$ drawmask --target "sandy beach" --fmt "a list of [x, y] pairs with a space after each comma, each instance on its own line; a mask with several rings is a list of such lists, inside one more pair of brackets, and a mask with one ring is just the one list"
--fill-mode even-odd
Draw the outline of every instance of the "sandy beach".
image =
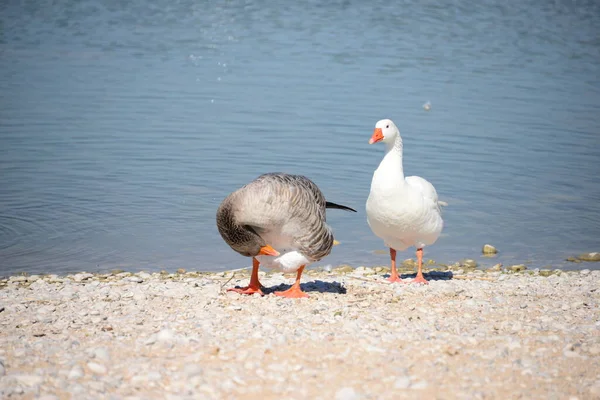
[[271, 292], [289, 287], [294, 277], [275, 273], [260, 274], [267, 295], [242, 296], [225, 289], [248, 283], [248, 271], [209, 273], [143, 273], [77, 274], [66, 276], [14, 276], [0, 281], [0, 397], [6, 399], [333, 399], [593, 399], [600, 398], [600, 271], [554, 272], [540, 275], [538, 271], [428, 271], [429, 285], [390, 284], [385, 281], [386, 268], [342, 268], [330, 271], [308, 270], [301, 281], [309, 299], [287, 299], [274, 296]]

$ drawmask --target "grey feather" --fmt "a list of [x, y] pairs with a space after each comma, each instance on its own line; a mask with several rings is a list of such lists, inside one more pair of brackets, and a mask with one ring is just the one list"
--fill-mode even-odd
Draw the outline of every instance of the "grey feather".
[[267, 243], [265, 238], [284, 237], [293, 242], [294, 246], [312, 261], [317, 261], [329, 254], [333, 245], [333, 232], [326, 222], [326, 199], [316, 184], [305, 176], [282, 173], [268, 173], [260, 176], [253, 181], [232, 193], [223, 201], [217, 212], [217, 226], [224, 240], [236, 251], [243, 255], [252, 256], [256, 255], [251, 253]]

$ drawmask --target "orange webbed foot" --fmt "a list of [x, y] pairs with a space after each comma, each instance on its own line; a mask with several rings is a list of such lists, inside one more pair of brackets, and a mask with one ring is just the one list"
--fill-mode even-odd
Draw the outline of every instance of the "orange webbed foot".
[[309, 296], [298, 287], [297, 286], [293, 286], [289, 289], [284, 291], [277, 291], [273, 293], [277, 296], [289, 298], [308, 298]]
[[232, 291], [241, 294], [251, 295], [257, 293], [258, 293], [262, 296], [264, 296], [264, 294], [260, 288], [261, 287], [248, 286], [241, 288], [231, 288], [226, 291]]
[[412, 283], [423, 284], [429, 284], [429, 282], [425, 279], [423, 275], [418, 275], [413, 279]]
[[386, 280], [390, 282], [391, 283], [405, 283], [405, 281], [403, 281], [397, 273], [392, 273]]

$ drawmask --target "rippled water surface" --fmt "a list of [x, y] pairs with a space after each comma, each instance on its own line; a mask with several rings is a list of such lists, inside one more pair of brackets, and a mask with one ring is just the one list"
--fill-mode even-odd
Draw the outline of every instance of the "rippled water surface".
[[[217, 233], [214, 217], [217, 206], [227, 194], [265, 171], [302, 173], [315, 181], [330, 200], [358, 208], [358, 215], [331, 209], [327, 217], [342, 244], [320, 263], [366, 265], [388, 263], [388, 256], [373, 252], [384, 247], [367, 226], [364, 208], [372, 174], [384, 153], [381, 146], [367, 144], [377, 119], [390, 117], [398, 124], [405, 142], [405, 171], [429, 179], [449, 206], [445, 210], [445, 233], [425, 256], [445, 263], [479, 255], [481, 246], [489, 241], [502, 251], [495, 260], [479, 259], [483, 264], [525, 262], [532, 266], [574, 267], [563, 261], [569, 255], [600, 248], [600, 2], [575, 0], [507, 2], [499, 1], [434, 0], [422, 2], [346, 1], [281, 3], [273, 1], [180, 1], [64, 0], [49, 2], [5, 0], [0, 5], [0, 276], [18, 272], [106, 271], [113, 268], [217, 270], [247, 266], [250, 262], [228, 248]], [[401, 259], [415, 256], [411, 250], [400, 254]], [[421, 106], [430, 100], [429, 113]]]

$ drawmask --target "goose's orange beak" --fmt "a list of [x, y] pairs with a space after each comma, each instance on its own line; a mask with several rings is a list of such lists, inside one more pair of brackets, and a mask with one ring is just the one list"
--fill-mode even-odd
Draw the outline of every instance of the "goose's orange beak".
[[259, 252], [259, 256], [260, 255], [278, 256], [281, 254], [269, 245], [264, 245], [266, 246], [261, 247]]
[[374, 132], [370, 140], [369, 139], [369, 144], [373, 144], [378, 142], [384, 139], [383, 133], [381, 128], [376, 128], [375, 127]]

